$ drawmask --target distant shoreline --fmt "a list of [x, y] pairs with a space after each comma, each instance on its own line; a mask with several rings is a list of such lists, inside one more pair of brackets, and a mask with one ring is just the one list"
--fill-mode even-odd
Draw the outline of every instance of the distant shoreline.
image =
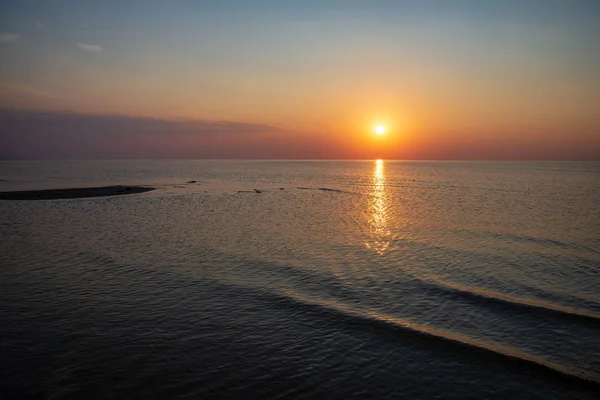
[[14, 191], [0, 192], [0, 200], [47, 200], [70, 199], [87, 198], [137, 194], [156, 190], [152, 187], [132, 186], [108, 186], [104, 187], [78, 188], [60, 189], [38, 190]]

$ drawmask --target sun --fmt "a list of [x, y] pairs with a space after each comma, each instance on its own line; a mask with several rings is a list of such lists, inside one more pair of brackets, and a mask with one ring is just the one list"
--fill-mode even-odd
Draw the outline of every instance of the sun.
[[385, 126], [381, 125], [377, 125], [375, 129], [376, 134], [381, 135], [383, 135], [384, 134], [386, 130]]

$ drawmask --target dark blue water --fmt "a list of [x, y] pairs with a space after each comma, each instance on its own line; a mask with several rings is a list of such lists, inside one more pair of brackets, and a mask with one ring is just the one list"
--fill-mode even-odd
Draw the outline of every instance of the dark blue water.
[[592, 163], [418, 163], [389, 162], [116, 162], [0, 163], [0, 189], [88, 186], [106, 183], [153, 183], [159, 190], [147, 194], [95, 199], [0, 202], [0, 389], [6, 398], [598, 398], [600, 385], [600, 165]]

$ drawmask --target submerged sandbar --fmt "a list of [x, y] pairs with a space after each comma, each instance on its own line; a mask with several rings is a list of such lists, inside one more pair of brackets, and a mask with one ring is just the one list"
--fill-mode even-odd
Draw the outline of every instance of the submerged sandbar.
[[156, 189], [152, 187], [134, 186], [108, 186], [104, 187], [82, 188], [59, 189], [39, 190], [17, 191], [0, 192], [0, 200], [46, 200], [69, 199], [101, 197], [134, 194], [138, 194], [154, 190]]

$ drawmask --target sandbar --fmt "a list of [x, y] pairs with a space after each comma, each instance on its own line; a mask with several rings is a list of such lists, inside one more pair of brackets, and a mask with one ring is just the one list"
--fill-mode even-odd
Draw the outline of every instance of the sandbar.
[[60, 189], [38, 190], [0, 192], [0, 200], [46, 200], [69, 199], [100, 197], [123, 195], [137, 194], [155, 190], [153, 187], [131, 186], [108, 186], [104, 187], [80, 188]]

